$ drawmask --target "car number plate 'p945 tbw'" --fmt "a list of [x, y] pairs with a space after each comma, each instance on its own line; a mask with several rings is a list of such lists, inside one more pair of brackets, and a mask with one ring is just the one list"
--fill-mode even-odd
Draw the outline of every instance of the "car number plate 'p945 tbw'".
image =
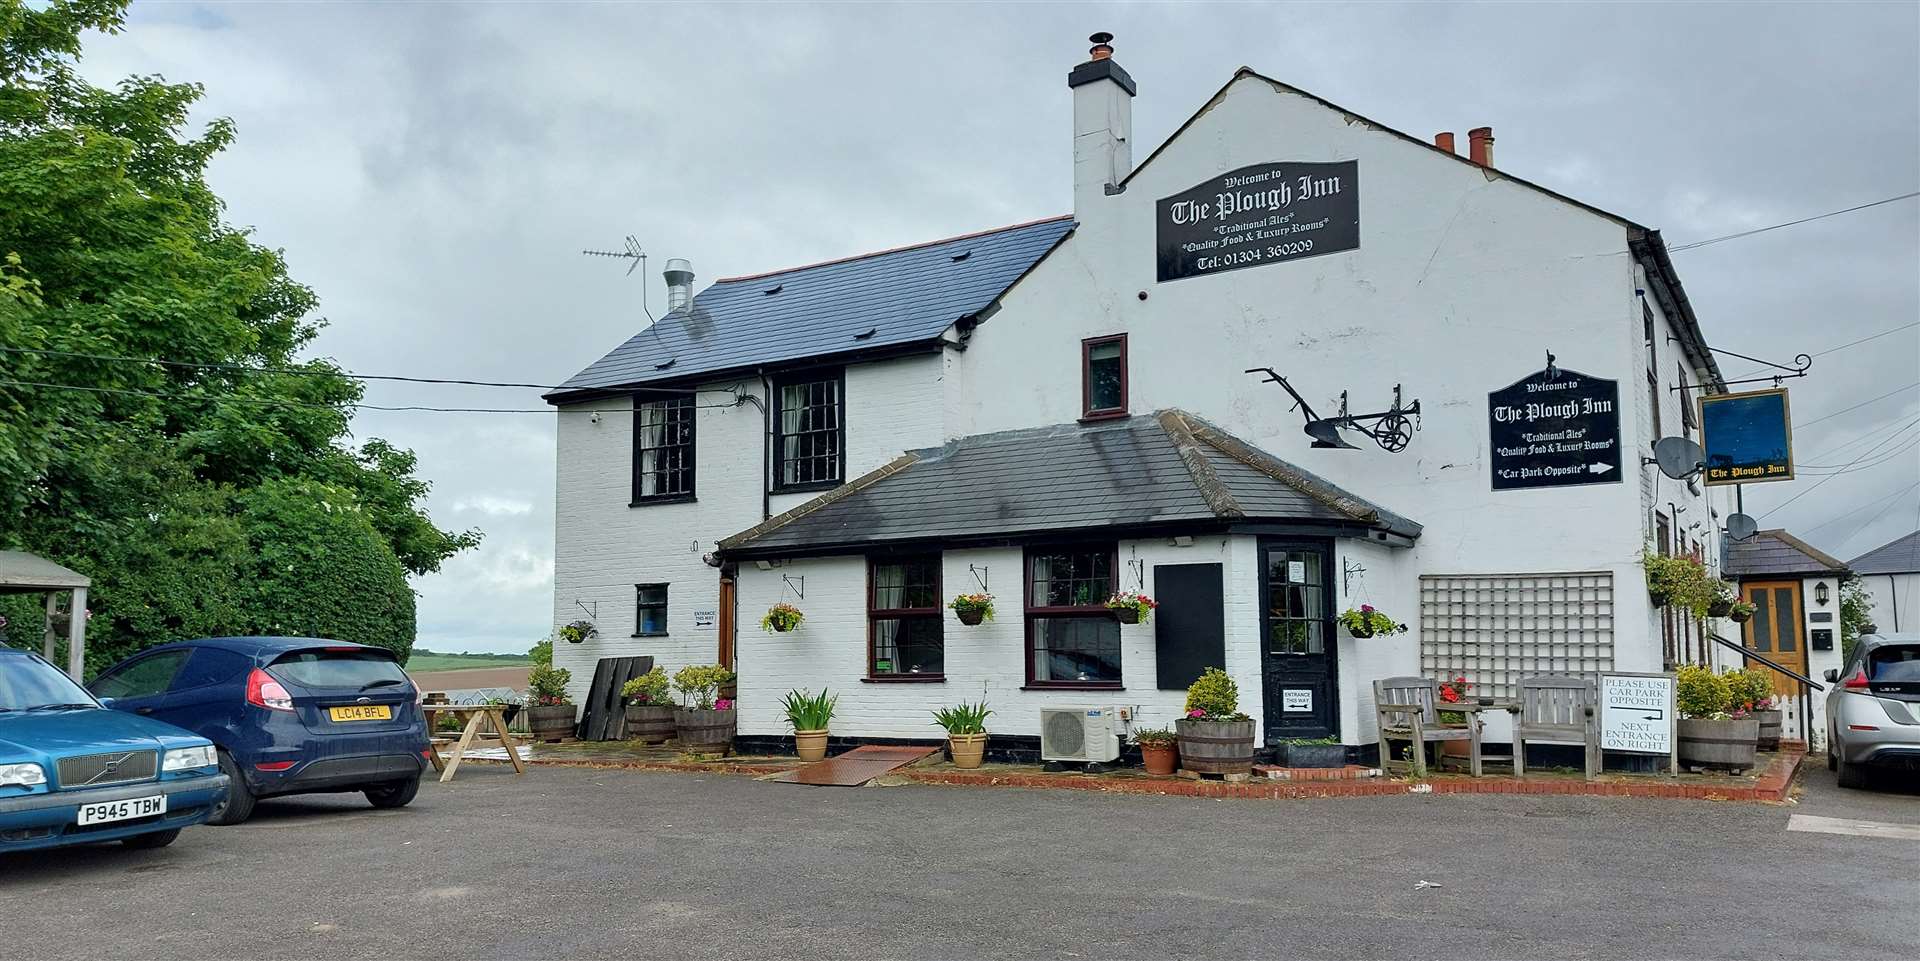
[[328, 708], [331, 721], [340, 722], [390, 720], [392, 716], [390, 707], [386, 705], [355, 705]]
[[150, 817], [164, 814], [167, 809], [167, 797], [163, 795], [85, 804], [79, 807], [77, 822], [80, 826]]

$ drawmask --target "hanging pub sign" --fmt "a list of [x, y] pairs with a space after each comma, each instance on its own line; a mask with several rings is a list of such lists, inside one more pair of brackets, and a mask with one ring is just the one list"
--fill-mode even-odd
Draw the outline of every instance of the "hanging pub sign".
[[1620, 482], [1622, 475], [1617, 381], [1593, 377], [1550, 364], [1548, 368], [1489, 395], [1490, 462], [1492, 489], [1503, 490]]
[[1210, 179], [1157, 202], [1156, 239], [1159, 282], [1274, 263], [1359, 248], [1357, 160], [1328, 163], [1275, 162], [1247, 166]]
[[1792, 438], [1787, 391], [1783, 388], [1743, 393], [1700, 397], [1702, 444], [1706, 455], [1703, 482], [1710, 486], [1789, 480], [1793, 479]]

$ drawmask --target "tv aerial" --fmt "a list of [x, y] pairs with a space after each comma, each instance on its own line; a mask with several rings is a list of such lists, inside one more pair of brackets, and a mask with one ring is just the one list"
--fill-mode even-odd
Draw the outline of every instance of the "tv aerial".
[[1279, 384], [1293, 399], [1305, 418], [1303, 430], [1313, 441], [1313, 448], [1360, 449], [1342, 436], [1341, 429], [1353, 430], [1369, 437], [1384, 450], [1395, 453], [1404, 450], [1420, 426], [1421, 404], [1417, 399], [1409, 405], [1402, 406], [1402, 385], [1395, 384], [1392, 403], [1387, 411], [1355, 415], [1348, 411], [1348, 392], [1341, 391], [1339, 413], [1323, 419], [1290, 383], [1270, 367], [1247, 369], [1247, 374], [1265, 374], [1265, 380]]
[[[581, 251], [582, 255], [630, 260], [630, 265], [625, 275], [630, 276], [645, 264], [648, 256], [634, 235], [630, 234], [624, 238], [625, 249], [620, 251], [585, 249]], [[643, 310], [652, 322], [653, 319], [647, 301], [646, 287], [643, 278], [642, 293]]]

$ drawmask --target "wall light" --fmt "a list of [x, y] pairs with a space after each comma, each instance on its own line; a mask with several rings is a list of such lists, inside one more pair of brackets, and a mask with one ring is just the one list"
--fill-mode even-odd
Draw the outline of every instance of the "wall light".
[[1816, 603], [1822, 606], [1828, 605], [1830, 598], [1830, 592], [1828, 584], [1822, 580], [1815, 585], [1814, 594]]

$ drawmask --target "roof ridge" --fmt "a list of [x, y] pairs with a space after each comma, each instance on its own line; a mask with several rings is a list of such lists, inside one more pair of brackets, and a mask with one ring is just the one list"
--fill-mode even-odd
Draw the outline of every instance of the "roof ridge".
[[1302, 469], [1250, 445], [1199, 417], [1181, 412], [1182, 416], [1195, 424], [1194, 434], [1198, 439], [1251, 468], [1292, 487], [1322, 504], [1356, 520], [1374, 523], [1381, 520], [1378, 510]]
[[1192, 478], [1198, 491], [1213, 512], [1223, 518], [1236, 520], [1245, 519], [1246, 513], [1227, 485], [1220, 478], [1199, 448], [1199, 442], [1195, 436], [1184, 412], [1176, 409], [1166, 409], [1157, 413], [1159, 424], [1170, 440]]
[[918, 454], [910, 451], [857, 478], [745, 530], [721, 539], [715, 545], [721, 551], [729, 550], [776, 530], [811, 513], [863, 490], [883, 479], [906, 469], [919, 460]]
[[1828, 565], [1831, 570], [1844, 571], [1850, 569], [1846, 563], [1822, 551], [1782, 528], [1759, 532], [1770, 535], [1815, 561]]
[[816, 268], [829, 266], [935, 246], [956, 241], [981, 237], [1071, 219], [1074, 214], [1068, 213], [926, 241], [831, 259], [803, 265], [756, 273], [716, 279], [711, 286], [728, 283], [762, 279]]

